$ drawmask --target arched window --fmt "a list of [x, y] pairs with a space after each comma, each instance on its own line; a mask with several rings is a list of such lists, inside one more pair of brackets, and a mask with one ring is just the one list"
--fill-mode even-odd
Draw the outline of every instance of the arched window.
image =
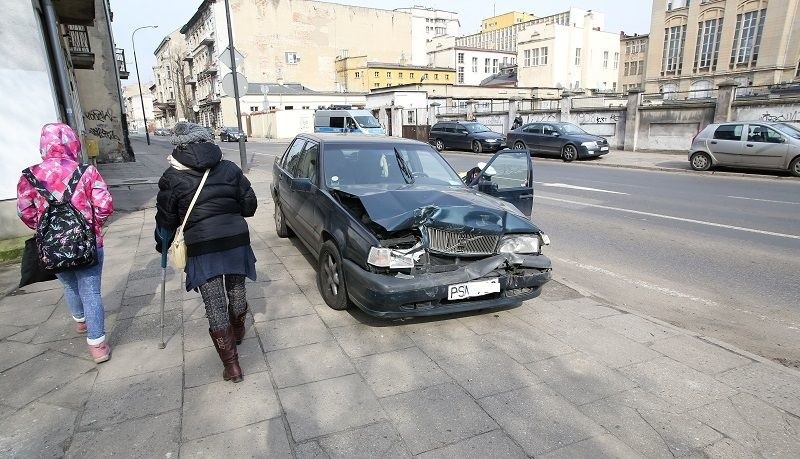
[[662, 64], [661, 75], [677, 75], [681, 73], [683, 63], [687, 24], [687, 17], [684, 15], [677, 15], [667, 20], [665, 24], [662, 58]]
[[730, 68], [747, 67], [756, 65], [765, 21], [768, 2], [767, 0], [747, 0], [739, 3], [735, 28], [734, 37], [730, 60]]
[[694, 65], [693, 69], [694, 73], [701, 72], [712, 72], [716, 70], [718, 60], [723, 21], [724, 10], [719, 8], [711, 8], [702, 12], [699, 17], [697, 35]]
[[713, 85], [711, 81], [703, 79], [696, 81], [691, 84], [688, 99], [700, 99], [711, 98], [713, 93]]
[[674, 83], [666, 83], [661, 86], [662, 99], [667, 100], [673, 100], [677, 99], [678, 84]]

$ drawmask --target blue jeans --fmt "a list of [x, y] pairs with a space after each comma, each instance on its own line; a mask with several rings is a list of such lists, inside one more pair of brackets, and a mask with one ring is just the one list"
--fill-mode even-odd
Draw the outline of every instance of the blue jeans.
[[87, 340], [96, 340], [104, 337], [104, 308], [101, 296], [101, 277], [104, 255], [103, 248], [98, 247], [97, 253], [98, 257], [98, 263], [91, 267], [61, 272], [56, 275], [64, 287], [66, 300], [72, 315], [76, 320], [85, 318], [88, 329], [87, 334]]

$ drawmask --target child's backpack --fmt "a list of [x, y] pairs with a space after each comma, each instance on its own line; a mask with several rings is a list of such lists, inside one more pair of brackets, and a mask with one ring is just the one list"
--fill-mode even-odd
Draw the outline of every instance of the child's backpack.
[[60, 202], [50, 193], [28, 168], [23, 171], [23, 175], [40, 194], [48, 200], [48, 206], [39, 220], [36, 230], [36, 239], [39, 261], [43, 269], [58, 272], [78, 268], [88, 267], [97, 263], [97, 257], [96, 236], [91, 225], [79, 210], [71, 204], [71, 198], [80, 179], [89, 165], [79, 165], [74, 172], [68, 183]]

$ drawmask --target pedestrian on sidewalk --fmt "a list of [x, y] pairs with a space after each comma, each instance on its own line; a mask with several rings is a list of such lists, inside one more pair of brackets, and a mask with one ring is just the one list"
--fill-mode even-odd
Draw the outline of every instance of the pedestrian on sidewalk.
[[210, 172], [183, 229], [187, 249], [186, 276], [186, 290], [199, 290], [203, 299], [209, 324], [209, 334], [224, 366], [223, 379], [241, 382], [244, 376], [239, 365], [236, 345], [241, 343], [245, 332], [245, 322], [248, 306], [246, 299], [245, 278], [256, 280], [255, 256], [251, 247], [249, 231], [245, 217], [253, 217], [257, 208], [257, 199], [249, 181], [235, 163], [222, 159], [221, 149], [211, 141], [211, 135], [207, 129], [194, 123], [179, 122], [175, 125], [172, 143], [175, 147], [168, 159], [170, 166], [163, 174], [159, 182], [156, 219], [156, 248], [160, 253], [162, 245], [162, 234], [173, 234], [181, 224], [206, 170]]
[[[70, 203], [83, 217], [92, 229], [96, 240], [97, 263], [90, 266], [69, 269], [55, 274], [64, 287], [65, 297], [78, 333], [87, 333], [87, 342], [90, 355], [97, 364], [109, 360], [111, 353], [104, 327], [104, 307], [101, 296], [101, 279], [104, 256], [102, 226], [114, 210], [111, 195], [104, 180], [97, 169], [91, 165], [87, 165], [73, 189], [68, 189], [69, 184], [75, 182], [79, 169], [80, 140], [70, 126], [62, 123], [49, 123], [42, 128], [40, 140], [40, 151], [44, 161], [29, 168], [36, 180], [56, 199], [61, 199], [65, 193], [71, 192]], [[41, 194], [24, 175], [17, 184], [17, 211], [22, 221], [30, 228], [37, 229], [39, 222], [49, 205], [47, 197]]]

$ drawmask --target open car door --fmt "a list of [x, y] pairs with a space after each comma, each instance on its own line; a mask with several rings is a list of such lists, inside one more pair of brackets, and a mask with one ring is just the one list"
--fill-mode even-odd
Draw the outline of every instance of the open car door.
[[481, 171], [468, 185], [470, 187], [508, 202], [514, 205], [524, 214], [530, 218], [532, 211], [534, 194], [533, 185], [533, 169], [529, 149], [505, 149], [496, 153], [485, 166], [480, 162]]

